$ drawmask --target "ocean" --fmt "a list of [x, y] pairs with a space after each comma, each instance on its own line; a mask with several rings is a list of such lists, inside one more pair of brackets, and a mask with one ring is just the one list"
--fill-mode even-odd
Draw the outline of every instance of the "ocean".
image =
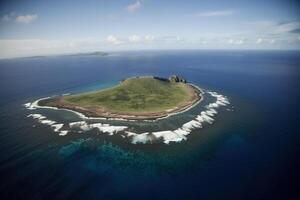
[[[112, 52], [107, 56], [57, 56], [5, 59], [0, 60], [0, 192], [1, 199], [232, 199], [299, 199], [297, 182], [299, 177], [299, 107], [298, 102], [300, 95], [300, 51], [210, 50], [163, 50], [165, 51]], [[180, 75], [204, 90], [204, 99], [197, 106], [186, 112], [153, 122], [144, 122], [113, 120], [83, 119], [73, 112], [41, 108], [30, 110], [23, 105], [48, 96], [85, 92], [113, 86], [123, 79], [132, 76], [149, 75], [167, 77], [174, 74]], [[137, 134], [165, 131], [169, 134], [180, 128], [186, 123], [194, 120], [217, 99], [210, 94], [217, 94], [229, 101], [225, 105], [217, 106], [215, 115], [209, 115], [212, 119], [189, 128], [190, 133], [177, 142], [160, 137], [156, 142], [146, 141], [139, 137], [135, 140], [127, 135], [123, 131], [111, 133], [95, 128], [71, 130], [68, 123], [86, 121], [90, 124], [96, 123], [107, 124], [111, 127], [125, 126], [129, 132]], [[38, 114], [63, 126], [62, 130], [70, 130], [65, 134], [55, 131], [51, 124], [41, 123], [42, 119], [34, 118], [31, 114]]]

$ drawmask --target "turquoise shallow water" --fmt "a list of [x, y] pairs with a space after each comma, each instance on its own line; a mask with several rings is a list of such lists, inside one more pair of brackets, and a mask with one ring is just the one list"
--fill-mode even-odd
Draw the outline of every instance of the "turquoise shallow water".
[[[2, 198], [17, 199], [27, 198], [34, 199], [88, 199], [137, 199], [146, 198], [175, 199], [293, 199], [297, 193], [295, 183], [298, 166], [298, 130], [297, 99], [299, 95], [299, 52], [229, 51], [158, 51], [156, 52], [122, 52], [115, 56], [99, 57], [53, 57], [38, 59], [16, 59], [0, 61], [1, 72], [0, 76], [1, 84], [0, 113], [1, 123], [0, 169], [1, 181], [0, 190]], [[203, 88], [217, 92], [228, 97], [231, 104], [219, 110], [212, 125], [207, 124], [203, 128], [193, 130], [186, 141], [176, 144], [132, 144], [117, 134], [110, 136], [94, 130], [83, 133], [70, 133], [63, 137], [54, 132], [52, 128], [26, 116], [31, 113], [39, 112], [48, 118], [64, 123], [81, 120], [74, 113], [52, 110], [28, 111], [22, 104], [47, 96], [59, 94], [81, 92], [111, 86], [127, 76], [148, 75], [167, 76], [173, 74], [179, 74]], [[114, 125], [126, 125], [139, 132], [175, 129], [185, 122], [195, 117], [211, 99], [208, 97], [195, 108], [185, 113], [155, 123], [119, 122], [109, 122]]]

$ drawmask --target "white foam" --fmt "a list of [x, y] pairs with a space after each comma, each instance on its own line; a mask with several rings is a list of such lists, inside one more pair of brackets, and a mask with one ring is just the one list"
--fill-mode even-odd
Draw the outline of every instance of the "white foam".
[[30, 102], [28, 103], [22, 104], [27, 108], [29, 108], [31, 104]]
[[208, 92], [210, 95], [216, 98], [216, 101], [206, 106], [207, 110], [202, 111], [195, 119], [188, 122], [184, 124], [179, 128], [175, 130], [170, 130], [160, 131], [149, 133], [145, 133], [139, 134], [132, 132], [126, 131], [128, 137], [132, 137], [132, 141], [130, 141], [134, 144], [139, 143], [143, 143], [143, 144], [147, 143], [152, 142], [153, 138], [151, 136], [152, 134], [155, 138], [153, 139], [163, 139], [164, 144], [168, 144], [171, 142], [180, 142], [187, 139], [186, 136], [190, 134], [192, 130], [200, 128], [202, 128], [203, 124], [203, 123], [207, 123], [212, 124], [214, 120], [213, 118], [218, 112], [215, 110], [221, 106], [225, 106], [229, 104], [231, 104], [230, 103], [226, 97], [215, 92]]
[[31, 110], [37, 109], [31, 106], [33, 104], [29, 102], [29, 103], [22, 104], [28, 109]]
[[76, 122], [73, 122], [69, 123], [70, 128], [73, 128], [82, 126], [88, 124], [84, 121], [80, 121]]
[[85, 119], [105, 119], [107, 118], [95, 117], [87, 117], [83, 114], [79, 112], [68, 109], [63, 108], [59, 108], [50, 106], [40, 106], [38, 105], [39, 101], [40, 101], [54, 97], [55, 96], [51, 96], [49, 97], [41, 98], [31, 103], [30, 102], [28, 103], [23, 104], [27, 109], [32, 110], [39, 108], [43, 108], [55, 110], [63, 110], [72, 112], [79, 116], [80, 118]]
[[66, 130], [61, 130], [64, 125], [65, 124], [54, 124], [50, 126], [53, 128], [54, 128], [54, 132], [58, 132], [59, 134], [59, 136], [63, 136], [68, 135], [66, 134], [70, 131]]
[[112, 126], [108, 124], [96, 123], [94, 124], [89, 124], [90, 128], [96, 128], [102, 132], [107, 133], [109, 133], [109, 135], [113, 135], [113, 134], [118, 132], [123, 131], [129, 127], [125, 126]]
[[32, 117], [34, 119], [46, 119], [46, 117], [40, 114], [30, 114], [26, 117]]
[[177, 128], [179, 129], [174, 130], [175, 133], [180, 134], [184, 136], [191, 134], [190, 133], [190, 131], [183, 130], [182, 128]]
[[212, 117], [217, 114], [217, 111], [216, 110], [211, 108], [211, 109], [208, 110], [207, 109], [206, 114]]
[[136, 133], [128, 131], [125, 131], [125, 132], [127, 135], [129, 137], [137, 135]]
[[70, 131], [64, 130], [59, 132], [59, 136], [63, 136], [68, 135], [66, 134]]
[[126, 136], [131, 138], [131, 143], [134, 144], [141, 144], [152, 143], [153, 139], [162, 139], [165, 144], [169, 144], [171, 142], [181, 142], [182, 140], [186, 140], [186, 137], [184, 136], [186, 133], [185, 131], [176, 129], [178, 130], [172, 131], [163, 131], [153, 132], [151, 133], [147, 132], [139, 134], [133, 132], [127, 131], [124, 132], [128, 135]]
[[[187, 139], [186, 136], [190, 134], [192, 130], [200, 128], [202, 128], [203, 124], [203, 123], [207, 123], [212, 124], [214, 120], [213, 118], [218, 112], [215, 110], [221, 106], [225, 106], [229, 104], [230, 104], [227, 98], [226, 97], [215, 92], [208, 92], [210, 95], [216, 98], [216, 101], [206, 106], [207, 110], [202, 111], [195, 119], [188, 122], [184, 124], [179, 128], [175, 130], [168, 130], [160, 131], [149, 133], [148, 132], [139, 134], [133, 132], [125, 131], [127, 135], [127, 137], [130, 137], [133, 144], [141, 143], [143, 144], [152, 142], [155, 139], [162, 139], [165, 144], [169, 144], [171, 142], [180, 142]], [[152, 120], [147, 120], [150, 121]]]
[[44, 106], [39, 106], [38, 103], [39, 101], [51, 98], [52, 97], [44, 97], [46, 98], [42, 98], [35, 101], [31, 103], [31, 102], [23, 104], [26, 108], [30, 110], [34, 110], [38, 108], [43, 108], [54, 109], [58, 109], [54, 107]]
[[79, 128], [84, 131], [87, 131], [96, 128], [100, 131], [105, 133], [109, 133], [109, 135], [113, 135], [115, 133], [119, 133], [117, 132], [123, 131], [129, 127], [125, 126], [113, 126], [109, 124], [96, 123], [92, 124], [88, 124], [87, 122], [83, 121], [78, 121], [80, 122], [75, 122], [69, 123], [70, 128]]
[[[181, 142], [187, 139], [186, 136], [190, 134], [193, 130], [197, 129], [202, 128], [205, 123], [212, 124], [214, 121], [214, 116], [218, 114], [217, 109], [222, 106], [226, 106], [230, 104], [229, 100], [226, 97], [215, 92], [208, 91], [207, 93], [217, 99], [213, 102], [204, 107], [207, 109], [203, 111], [192, 120], [185, 123], [180, 127], [174, 130], [165, 130], [161, 131], [140, 133], [140, 134], [133, 132], [127, 131], [125, 130], [129, 128], [126, 126], [116, 126], [108, 124], [98, 123], [89, 124], [85, 121], [80, 121], [68, 123], [70, 128], [78, 128], [83, 131], [87, 131], [95, 128], [104, 133], [108, 133], [110, 135], [120, 132], [124, 131], [125, 135], [120, 135], [124, 138], [127, 137], [131, 139], [131, 143], [136, 144], [140, 143], [141, 144], [151, 143], [155, 140], [159, 140], [162, 139], [163, 143], [168, 144], [172, 142]], [[54, 121], [48, 119], [44, 116], [40, 114], [31, 114], [27, 116], [38, 120], [40, 123], [49, 125], [53, 128], [55, 132], [59, 132], [59, 135], [62, 136], [66, 135], [70, 131], [66, 130], [60, 130], [65, 124], [58, 124]], [[27, 103], [23, 105], [29, 109], [42, 108], [58, 109], [54, 107], [42, 106], [38, 106], [38, 101], [49, 98], [51, 98], [47, 97], [36, 101], [32, 103]], [[101, 119], [112, 120], [133, 121], [137, 120], [129, 120], [118, 118], [99, 118], [87, 117], [80, 113], [72, 110], [64, 109], [60, 110], [67, 110], [77, 114], [84, 119]], [[159, 119], [154, 120], [144, 120], [147, 121], [155, 121]], [[176, 113], [175, 114], [187, 111], [186, 110]], [[201, 95], [203, 93], [201, 89], [197, 88], [201, 91]], [[200, 101], [194, 105], [195, 107]], [[166, 117], [168, 117], [174, 114], [171, 114]], [[167, 118], [165, 117], [161, 118], [158, 119]]]
[[202, 124], [199, 122], [195, 120], [192, 120], [188, 122], [184, 124], [183, 124], [181, 128], [187, 132], [192, 132], [190, 131], [196, 128], [202, 128]]
[[182, 140], [186, 140], [186, 137], [182, 134], [180, 132], [170, 131], [157, 131], [159, 132], [154, 132], [152, 133], [155, 137], [159, 139], [160, 138], [162, 138], [164, 143], [167, 144], [169, 144], [171, 142], [181, 142]]
[[56, 123], [56, 121], [45, 119], [43, 120], [39, 120], [40, 123], [48, 125], [52, 125]]
[[53, 127], [55, 132], [59, 132], [60, 130], [64, 125], [65, 124], [52, 124], [51, 126]]
[[206, 111], [203, 111], [199, 114], [201, 115], [198, 115], [196, 119], [198, 118], [201, 119], [202, 117], [203, 122], [208, 122], [206, 123], [212, 124], [214, 120], [213, 118], [207, 115]]
[[226, 106], [226, 105], [230, 104], [230, 103], [227, 97], [224, 96], [215, 92], [208, 92], [211, 96], [215, 97], [217, 100], [215, 103], [222, 106]]
[[32, 117], [34, 119], [38, 119], [38, 122], [43, 123], [41, 124], [52, 125], [56, 123], [56, 122], [52, 120], [47, 119], [46, 117], [40, 114], [31, 114], [26, 117]]
[[79, 122], [75, 122], [69, 123], [69, 127], [72, 128], [79, 128], [84, 131], [88, 131], [92, 129], [91, 128], [87, 123], [88, 122], [82, 121], [77, 121]]
[[217, 103], [211, 103], [207, 106], [205, 107], [208, 108], [218, 108], [219, 106], [219, 104]]
[[152, 141], [152, 139], [149, 133], [147, 132], [139, 134], [137, 134], [133, 132], [125, 131], [126, 134], [127, 132], [127, 136], [132, 137], [131, 143], [136, 144], [140, 143], [144, 144], [148, 143]]
[[56, 121], [50, 120], [48, 119], [44, 116], [40, 114], [30, 114], [26, 117], [32, 117], [34, 119], [38, 119], [38, 122], [45, 125], [51, 126], [54, 130], [54, 132], [58, 132], [60, 136], [63, 136], [67, 134], [68, 132], [68, 130], [62, 130], [61, 132], [61, 130], [64, 125], [64, 124], [61, 123], [57, 124]]

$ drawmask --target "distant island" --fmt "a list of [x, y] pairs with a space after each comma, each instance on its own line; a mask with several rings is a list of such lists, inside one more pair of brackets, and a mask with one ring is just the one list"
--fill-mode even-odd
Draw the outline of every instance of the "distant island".
[[151, 76], [140, 76], [128, 78], [120, 82], [120, 84], [110, 88], [84, 93], [55, 97], [42, 100], [37, 103], [41, 106], [49, 106], [59, 108], [63, 108], [79, 112], [89, 117], [121, 118], [126, 119], [155, 119], [164, 117], [174, 113], [180, 112], [186, 110], [200, 100], [200, 90], [196, 87], [190, 84], [188, 84], [186, 80], [179, 76], [173, 75], [172, 77], [166, 78]]
[[105, 56], [109, 55], [107, 52], [97, 51], [93, 52], [83, 53], [81, 53], [68, 54], [65, 56]]
[[109, 53], [101, 51], [94, 51], [94, 52], [78, 53], [65, 54], [51, 55], [43, 55], [33, 56], [19, 57], [22, 59], [41, 59], [49, 57], [71, 57], [82, 56], [80, 57], [87, 56], [93, 56], [97, 57], [108, 56], [109, 54]]

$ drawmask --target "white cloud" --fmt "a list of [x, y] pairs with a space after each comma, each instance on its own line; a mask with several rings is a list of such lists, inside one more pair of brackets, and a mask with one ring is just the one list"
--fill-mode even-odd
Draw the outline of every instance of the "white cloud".
[[239, 39], [241, 40], [238, 40], [237, 39], [236, 44], [241, 45], [239, 44], [244, 44], [244, 39]]
[[129, 42], [133, 43], [137, 43], [140, 42], [141, 39], [140, 36], [136, 35], [132, 35], [128, 37]]
[[219, 11], [214, 11], [202, 12], [194, 14], [194, 16], [199, 17], [209, 17], [224, 16], [229, 16], [234, 14], [236, 12], [233, 10], [217, 10]]
[[178, 41], [182, 41], [183, 39], [181, 37], [177, 36], [176, 39]]
[[258, 38], [256, 41], [257, 44], [261, 44], [263, 40], [262, 38]]
[[142, 2], [139, 0], [137, 0], [137, 1], [133, 3], [126, 6], [125, 9], [126, 11], [127, 9], [127, 11], [132, 13], [136, 11], [142, 6]]
[[246, 39], [242, 38], [240, 39], [229, 39], [228, 42], [230, 44], [236, 45], [240, 45], [244, 44], [245, 40]]
[[106, 40], [107, 42], [112, 44], [117, 45], [124, 43], [123, 42], [113, 35], [109, 35]]
[[250, 25], [250, 28], [263, 33], [271, 34], [275, 34], [280, 35], [278, 34], [295, 33], [300, 33], [300, 22], [299, 20], [283, 22], [279, 23], [279, 22], [264, 20], [259, 21], [245, 22], [246, 25]]
[[292, 21], [290, 22], [282, 23], [277, 25], [274, 29], [274, 32], [277, 33], [284, 33], [291, 32], [295, 30], [300, 29], [300, 21]]
[[275, 39], [271, 39], [270, 42], [270, 44], [273, 44], [277, 41]]
[[149, 34], [144, 36], [140, 36], [135, 34], [133, 35], [131, 35], [126, 38], [120, 39], [116, 37], [113, 35], [109, 35], [106, 40], [108, 42], [112, 44], [132, 44], [143, 43], [145, 43], [143, 44], [152, 42], [156, 39], [155, 38], [154, 36]]
[[229, 44], [233, 44], [234, 40], [233, 39], [229, 39], [228, 42]]
[[155, 40], [153, 39], [155, 39], [153, 35], [146, 35], [144, 38], [144, 40], [147, 42], [151, 42]]
[[178, 36], [163, 36], [158, 39], [162, 42], [177, 42], [183, 40], [183, 39]]
[[38, 15], [36, 14], [26, 14], [28, 15], [23, 15], [17, 16], [15, 20], [17, 21], [15, 22], [21, 23], [28, 24], [38, 19]]

